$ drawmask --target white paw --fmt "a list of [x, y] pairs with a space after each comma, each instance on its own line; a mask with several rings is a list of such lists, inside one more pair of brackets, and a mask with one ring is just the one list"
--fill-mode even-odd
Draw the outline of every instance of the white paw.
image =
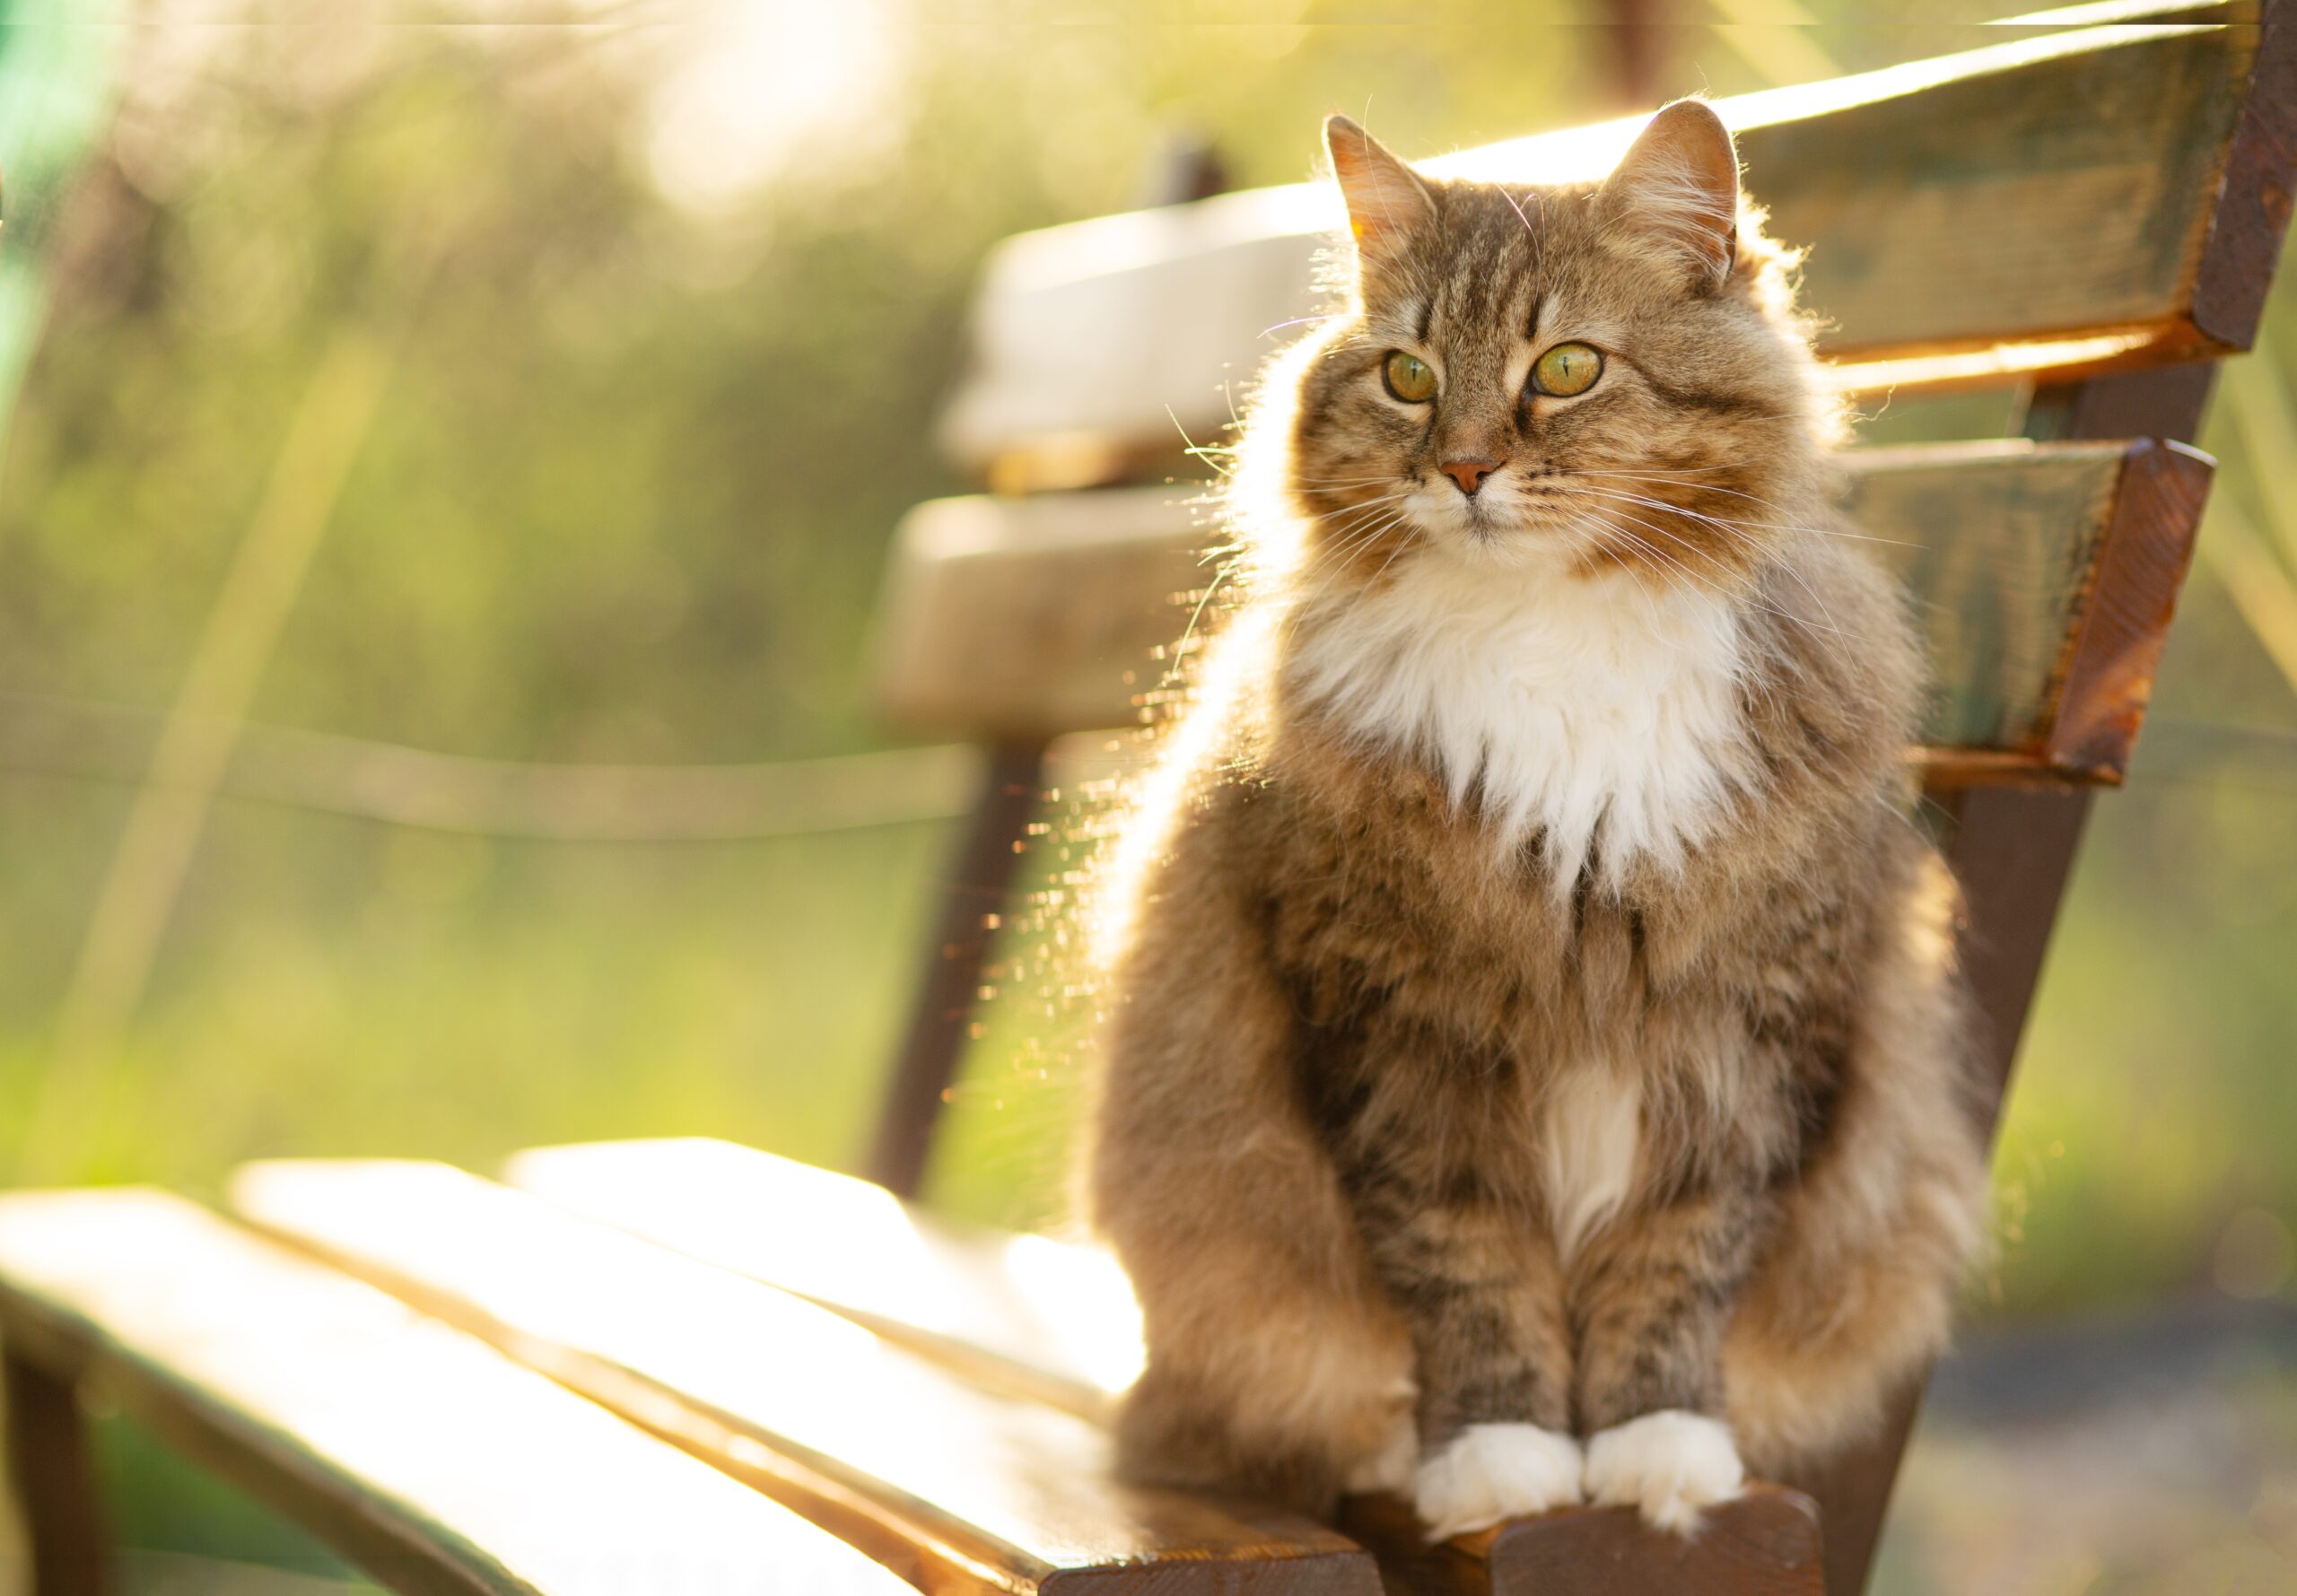
[[1728, 1427], [1718, 1420], [1681, 1409], [1654, 1411], [1595, 1435], [1587, 1443], [1585, 1484], [1588, 1498], [1600, 1505], [1638, 1505], [1646, 1522], [1683, 1535], [1696, 1528], [1701, 1508], [1738, 1496], [1745, 1473]]
[[1344, 1489], [1350, 1494], [1385, 1493], [1405, 1497], [1411, 1494], [1419, 1451], [1417, 1426], [1409, 1411], [1397, 1417], [1376, 1452], [1358, 1461], [1347, 1478]]
[[1576, 1439], [1529, 1424], [1472, 1425], [1419, 1466], [1414, 1487], [1415, 1506], [1433, 1541], [1581, 1501], [1582, 1453]]

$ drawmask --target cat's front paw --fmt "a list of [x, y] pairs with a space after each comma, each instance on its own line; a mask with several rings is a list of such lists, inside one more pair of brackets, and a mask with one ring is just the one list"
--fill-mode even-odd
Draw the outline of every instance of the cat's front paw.
[[1419, 1463], [1414, 1485], [1416, 1507], [1432, 1541], [1581, 1501], [1583, 1459], [1578, 1443], [1573, 1437], [1528, 1424], [1472, 1425]]
[[1737, 1496], [1744, 1482], [1744, 1470], [1728, 1427], [1718, 1420], [1678, 1408], [1651, 1412], [1597, 1434], [1587, 1443], [1584, 1479], [1588, 1498], [1600, 1505], [1637, 1505], [1646, 1523], [1683, 1535], [1696, 1528], [1702, 1508]]

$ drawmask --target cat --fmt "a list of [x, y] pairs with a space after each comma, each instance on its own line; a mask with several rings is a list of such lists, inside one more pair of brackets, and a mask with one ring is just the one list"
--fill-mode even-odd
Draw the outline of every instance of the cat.
[[1957, 1281], [1980, 1235], [1984, 1180], [1966, 994], [1953, 963], [1954, 885], [1914, 815], [1907, 761], [1923, 679], [1906, 600], [1829, 508], [1840, 419], [1793, 302], [1794, 254], [1764, 237], [1721, 118], [1696, 99], [1662, 109], [1601, 185], [1517, 188], [1422, 176], [1341, 117], [1324, 130], [1351, 235], [1338, 245], [1345, 307], [1271, 365], [1243, 426], [1230, 506], [1241, 534], [1236, 603], [1119, 842], [1096, 928], [1105, 1014], [1085, 1181], [1092, 1221], [1129, 1269], [1144, 1313], [1148, 1360], [1116, 1424], [1120, 1472], [1142, 1482], [1247, 1491], [1324, 1513], [1344, 1490], [1391, 1488], [1413, 1502], [1432, 1539], [1579, 1501], [1627, 1504], [1677, 1532], [1758, 1476], [1805, 1478], [1863, 1435], [1943, 1342]]

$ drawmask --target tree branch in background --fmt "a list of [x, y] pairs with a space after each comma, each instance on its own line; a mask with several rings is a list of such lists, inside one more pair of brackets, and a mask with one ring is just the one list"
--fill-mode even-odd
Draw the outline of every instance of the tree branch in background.
[[340, 332], [324, 351], [287, 428], [259, 502], [204, 628], [103, 882], [60, 1011], [47, 1070], [35, 1092], [15, 1172], [18, 1183], [38, 1183], [76, 1173], [90, 1148], [105, 1094], [109, 1060], [141, 997], [220, 780], [232, 754], [235, 728], [251, 701], [371, 423], [395, 359], [395, 350], [365, 327]]
[[2221, 495], [2209, 506], [2198, 547], [2205, 564], [2218, 577], [2243, 617], [2293, 692], [2297, 693], [2297, 582], [2266, 546], [2245, 514]]
[[2297, 464], [2297, 415], [2273, 339], [2263, 336], [2249, 356], [2224, 362], [2221, 381], [2231, 420], [2239, 433], [2270, 541], [2227, 495], [2220, 493], [2210, 505], [2198, 546], [2205, 563], [2216, 574], [2293, 693], [2297, 693], [2297, 480], [2292, 480], [2291, 467]]

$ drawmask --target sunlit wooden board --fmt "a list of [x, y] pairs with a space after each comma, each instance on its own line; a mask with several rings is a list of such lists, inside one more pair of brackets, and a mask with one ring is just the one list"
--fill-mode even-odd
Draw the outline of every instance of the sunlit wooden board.
[[[2050, 444], [2014, 440], [1854, 451], [1847, 456], [1849, 518], [1915, 594], [1935, 686], [1924, 732], [1926, 766], [1939, 779], [2118, 781], [2127, 767], [2211, 474], [2208, 458], [2179, 445], [2144, 441]], [[1215, 537], [1204, 509], [1174, 488], [1136, 488], [929, 501], [904, 519], [890, 571], [879, 646], [879, 693], [889, 715], [921, 732], [982, 738], [1040, 737], [1135, 722], [1166, 680], [1159, 651], [1182, 636], [1218, 566], [1203, 553]]]
[[[723, 1141], [695, 1138], [582, 1144], [528, 1150], [505, 1164], [505, 1182], [562, 1207], [816, 1301], [963, 1372], [974, 1381], [1011, 1390], [1097, 1420], [1139, 1373], [1142, 1354], [1139, 1313], [1122, 1269], [1104, 1251], [963, 1223], [903, 1202], [881, 1186]], [[804, 1214], [804, 1225], [762, 1222], [761, 1216]]]
[[[1996, 384], [2036, 374], [2074, 377], [2249, 344], [2288, 212], [2290, 95], [2248, 93], [2258, 33], [2252, 3], [2130, 12], [2154, 23], [2006, 29], [1984, 49], [1717, 102], [1737, 133], [1751, 191], [1771, 209], [1775, 235], [1808, 249], [1804, 301], [1827, 320], [1821, 347], [1855, 389]], [[1311, 282], [1338, 203], [1328, 188], [1306, 185], [1248, 191], [1018, 235], [992, 255], [974, 314], [973, 367], [946, 420], [945, 442], [959, 461], [1016, 484], [1105, 481], [1130, 459], [1220, 439], [1239, 394], [1261, 362], [1321, 309]], [[1424, 163], [1432, 173], [1525, 183], [1600, 179], [1640, 125], [1634, 118], [1445, 154]]]
[[310, 1528], [393, 1589], [463, 1596], [824, 1593], [896, 1596], [911, 1589], [888, 1570], [775, 1503], [403, 1303], [171, 1197], [142, 1189], [0, 1196], [0, 1330], [14, 1352], [67, 1375]]
[[[249, 1221], [477, 1335], [790, 1505], [935, 1592], [1047, 1592], [1087, 1586], [1096, 1592], [1372, 1595], [1378, 1588], [1369, 1557], [1328, 1529], [1271, 1512], [1114, 1484], [1101, 1432], [1073, 1413], [974, 1384], [822, 1307], [440, 1164], [312, 1162], [252, 1164], [232, 1181], [231, 1203]], [[814, 1228], [837, 1209], [759, 1214], [758, 1223]]]
[[[587, 1145], [530, 1150], [510, 1162], [508, 1179], [541, 1197], [708, 1262], [809, 1295], [965, 1370], [1037, 1360], [1044, 1394], [1078, 1411], [1096, 1411], [1140, 1364], [1140, 1341], [1130, 1295], [1096, 1248], [948, 1223], [872, 1185], [733, 1144], [680, 1139]], [[1388, 1590], [1467, 1596], [1547, 1596], [1583, 1591], [1657, 1592], [1685, 1596], [1816, 1596], [1819, 1583], [1819, 1525], [1807, 1497], [1761, 1486], [1711, 1519], [1694, 1545], [1644, 1531], [1625, 1511], [1581, 1508], [1508, 1524], [1432, 1547], [1403, 1504], [1378, 1497], [1350, 1502], [1341, 1527], [1379, 1553]], [[823, 1216], [835, 1242], [790, 1242], [774, 1216]], [[1011, 1260], [1025, 1255], [1040, 1260], [1017, 1272]], [[1000, 1323], [999, 1308], [1009, 1304], [1016, 1316]]]

